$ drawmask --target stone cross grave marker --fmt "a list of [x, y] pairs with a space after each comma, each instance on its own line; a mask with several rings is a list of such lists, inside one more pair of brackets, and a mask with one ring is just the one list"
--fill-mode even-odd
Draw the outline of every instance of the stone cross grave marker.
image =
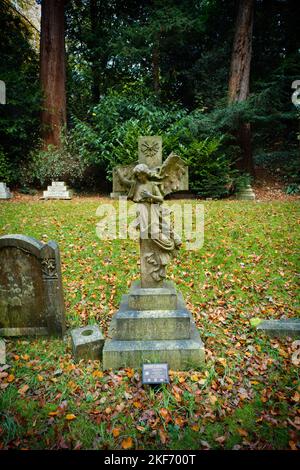
[[63, 336], [65, 329], [65, 319], [59, 250], [58, 246], [54, 241], [44, 244], [33, 238], [21, 235], [5, 235], [0, 238], [0, 336], [41, 335], [54, 335]]
[[192, 317], [186, 307], [181, 294], [176, 292], [174, 285], [166, 280], [166, 266], [177, 253], [181, 244], [180, 237], [175, 233], [169, 211], [163, 204], [164, 196], [178, 189], [187, 176], [187, 169], [183, 161], [173, 153], [161, 164], [161, 138], [152, 138], [144, 137], [139, 139], [139, 162], [125, 176], [121, 168], [116, 168], [116, 174], [127, 193], [127, 197], [137, 205], [137, 227], [140, 232], [140, 266], [141, 280], [132, 285], [128, 295], [123, 296], [119, 311], [113, 317], [103, 352], [103, 368], [137, 367], [141, 368], [144, 363], [168, 363], [170, 368], [182, 370], [197, 366], [204, 362], [204, 347]]
[[[118, 165], [113, 170], [113, 191], [111, 194], [111, 198], [115, 199], [122, 195], [126, 195], [128, 191], [128, 187], [123, 181], [131, 178], [134, 167], [139, 163], [146, 164], [150, 169], [155, 170], [155, 169], [159, 170], [163, 163], [162, 148], [162, 138], [159, 136], [140, 136], [138, 139], [138, 162], [126, 165]], [[165, 195], [175, 191], [186, 191], [189, 189], [188, 174], [188, 168], [180, 158], [176, 155], [178, 168], [180, 168], [180, 178], [175, 177], [169, 181], [169, 187], [164, 188], [164, 193]], [[167, 162], [169, 157], [175, 154], [172, 154], [164, 161]]]

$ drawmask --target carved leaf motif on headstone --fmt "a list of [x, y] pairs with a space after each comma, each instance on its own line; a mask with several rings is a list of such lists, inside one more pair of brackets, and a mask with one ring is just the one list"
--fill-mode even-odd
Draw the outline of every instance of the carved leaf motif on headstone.
[[57, 278], [56, 263], [54, 258], [47, 258], [43, 259], [41, 264], [42, 266], [42, 270], [46, 277], [55, 278]]

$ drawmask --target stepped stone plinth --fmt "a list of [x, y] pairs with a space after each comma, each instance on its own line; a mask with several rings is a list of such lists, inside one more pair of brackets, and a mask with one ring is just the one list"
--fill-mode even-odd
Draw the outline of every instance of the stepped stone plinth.
[[255, 200], [255, 194], [253, 190], [250, 185], [247, 185], [244, 189], [240, 190], [236, 195], [236, 199], [241, 200]]
[[153, 288], [141, 288], [138, 283], [134, 283], [128, 295], [123, 296], [118, 312], [113, 317], [103, 351], [103, 369], [117, 369], [123, 367], [141, 368], [144, 363], [167, 362], [172, 370], [188, 370], [192, 368], [198, 368], [205, 363], [204, 347], [191, 314], [187, 309], [181, 293], [177, 293], [172, 283], [167, 283], [165, 287], [157, 289]]
[[51, 186], [48, 186], [46, 191], [43, 192], [43, 199], [64, 199], [68, 200], [72, 199], [72, 191], [66, 186], [65, 182], [61, 181], [52, 181]]

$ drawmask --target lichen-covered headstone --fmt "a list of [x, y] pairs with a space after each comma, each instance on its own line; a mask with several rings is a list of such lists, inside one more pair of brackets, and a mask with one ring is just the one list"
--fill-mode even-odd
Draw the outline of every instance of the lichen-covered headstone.
[[0, 237], [0, 336], [39, 335], [54, 335], [63, 336], [65, 329], [65, 319], [59, 249], [57, 244], [53, 241], [45, 244], [33, 238], [21, 235], [7, 235]]

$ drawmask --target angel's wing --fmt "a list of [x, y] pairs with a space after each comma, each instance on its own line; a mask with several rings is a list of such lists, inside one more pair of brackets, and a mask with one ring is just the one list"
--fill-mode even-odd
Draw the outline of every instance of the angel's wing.
[[162, 183], [160, 185], [161, 190], [164, 195], [174, 192], [188, 190], [188, 168], [183, 161], [177, 154], [171, 153], [163, 163], [161, 167], [159, 175], [162, 179]]

